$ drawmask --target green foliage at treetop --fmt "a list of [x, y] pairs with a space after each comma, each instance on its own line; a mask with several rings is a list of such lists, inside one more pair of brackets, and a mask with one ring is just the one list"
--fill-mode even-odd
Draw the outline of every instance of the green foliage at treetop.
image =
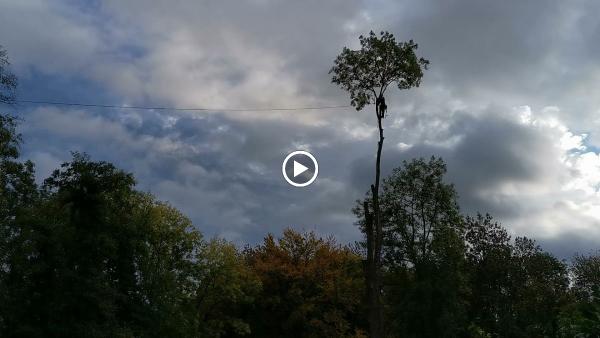
[[392, 34], [388, 32], [382, 32], [378, 35], [371, 31], [369, 35], [359, 37], [361, 48], [357, 50], [352, 50], [346, 47], [342, 51], [340, 55], [334, 60], [334, 64], [329, 73], [333, 73], [332, 82], [338, 85], [350, 94], [351, 103], [357, 110], [361, 110], [365, 105], [374, 103], [379, 96], [384, 94], [389, 85], [395, 84], [400, 89], [406, 89], [419, 86], [423, 74], [423, 70], [427, 68], [429, 61], [423, 58], [417, 57], [416, 52], [418, 46], [414, 41], [402, 42], [397, 42]]

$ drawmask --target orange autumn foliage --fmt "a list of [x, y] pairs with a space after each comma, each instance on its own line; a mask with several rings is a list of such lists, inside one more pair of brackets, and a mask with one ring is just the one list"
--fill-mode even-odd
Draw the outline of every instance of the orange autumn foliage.
[[255, 312], [256, 322], [261, 324], [252, 331], [257, 336], [315, 337], [319, 336], [340, 337], [356, 337], [362, 335], [362, 331], [358, 328], [361, 300], [363, 293], [363, 280], [360, 256], [347, 247], [337, 244], [333, 238], [322, 239], [312, 232], [302, 233], [287, 228], [280, 239], [276, 239], [271, 235], [265, 237], [263, 244], [246, 250], [246, 257], [251, 268], [261, 281], [263, 286], [262, 296]]

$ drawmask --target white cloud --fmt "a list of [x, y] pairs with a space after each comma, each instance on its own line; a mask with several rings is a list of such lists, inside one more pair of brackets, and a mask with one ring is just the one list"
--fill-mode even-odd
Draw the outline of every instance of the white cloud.
[[600, 242], [600, 154], [588, 149], [584, 143], [586, 134], [574, 134], [563, 122], [548, 113], [559, 113], [558, 107], [544, 108], [537, 114], [532, 112], [530, 107], [525, 106], [518, 109], [521, 123], [530, 128], [531, 132], [545, 135], [549, 138], [546, 147], [555, 151], [546, 153], [547, 157], [530, 154], [534, 161], [539, 161], [543, 166], [555, 167], [551, 170], [538, 171], [539, 177], [525, 181], [506, 180], [498, 187], [487, 191], [487, 198], [492, 199], [499, 198], [523, 202], [523, 212], [510, 221], [516, 231], [533, 237], [555, 237], [565, 233], [577, 232], [595, 236]]

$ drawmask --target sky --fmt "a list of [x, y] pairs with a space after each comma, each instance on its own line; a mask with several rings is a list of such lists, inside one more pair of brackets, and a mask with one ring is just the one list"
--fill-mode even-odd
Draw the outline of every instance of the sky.
[[[391, 31], [399, 41], [414, 39], [419, 45], [418, 54], [431, 62], [420, 87], [408, 90], [389, 89], [383, 158], [384, 175], [410, 158], [441, 156], [448, 165], [447, 182], [454, 182], [464, 214], [490, 213], [516, 236], [535, 237], [543, 248], [564, 259], [600, 247], [600, 96], [596, 91], [600, 82], [599, 3], [591, 0], [557, 1], [512, 0], [489, 2], [474, 0], [298, 0], [186, 0], [154, 1], [0, 0], [0, 43], [8, 51], [12, 70], [19, 78], [18, 99], [43, 100], [138, 106], [203, 107], [213, 110], [194, 111], [109, 109], [23, 104], [1, 109], [19, 114], [24, 141], [22, 158], [35, 161], [39, 183], [70, 156], [70, 151], [86, 152], [95, 160], [109, 161], [135, 175], [139, 189], [152, 193], [183, 211], [206, 236], [221, 236], [240, 244], [259, 242], [268, 231], [278, 235], [285, 226], [336, 236], [342, 244], [361, 239], [351, 209], [373, 181], [376, 144], [376, 121], [372, 106], [358, 112], [351, 108], [304, 111], [227, 112], [219, 109], [349, 105], [349, 95], [331, 83], [328, 71], [342, 47], [358, 48], [358, 36], [372, 31]], [[289, 187], [281, 175], [281, 162], [290, 151], [309, 150], [319, 161], [319, 178], [307, 188]]]

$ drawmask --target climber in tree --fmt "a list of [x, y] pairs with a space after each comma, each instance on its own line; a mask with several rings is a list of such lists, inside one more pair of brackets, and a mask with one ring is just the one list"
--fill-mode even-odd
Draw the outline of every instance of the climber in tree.
[[387, 109], [387, 106], [385, 102], [385, 99], [382, 94], [376, 100], [376, 105], [378, 109], [378, 112], [381, 118], [383, 118], [385, 117], [385, 113]]

